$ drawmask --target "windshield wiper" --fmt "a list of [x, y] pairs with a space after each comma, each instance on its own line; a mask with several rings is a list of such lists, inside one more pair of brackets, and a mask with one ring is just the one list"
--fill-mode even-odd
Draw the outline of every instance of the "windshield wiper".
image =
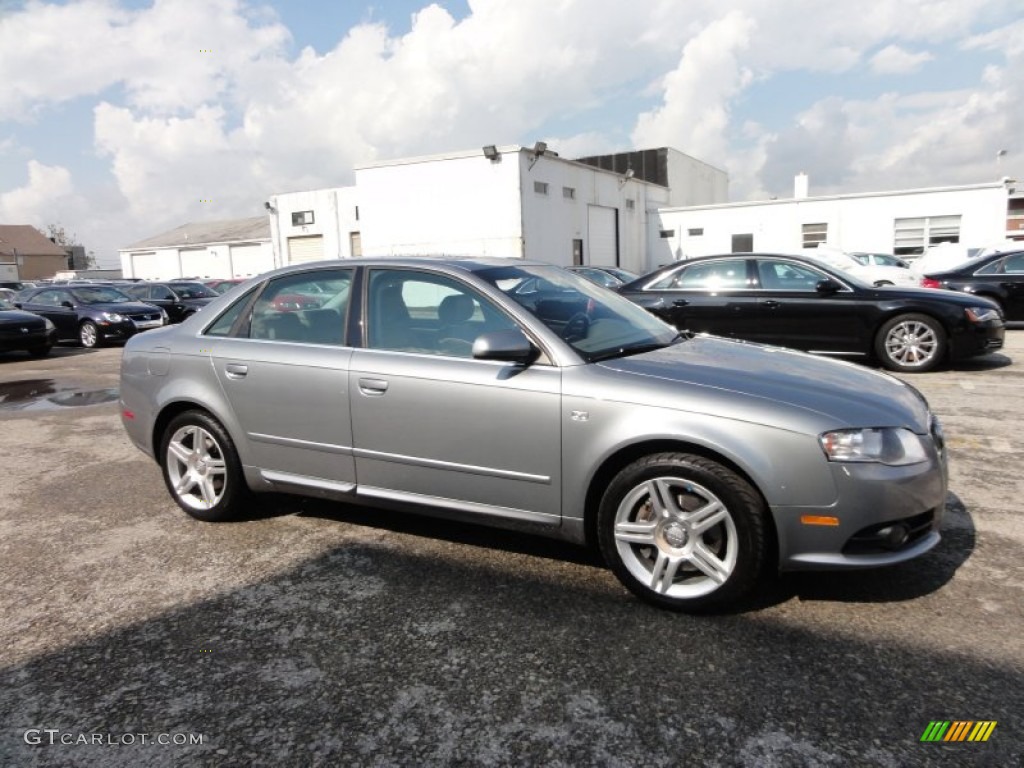
[[608, 350], [589, 357], [589, 362], [598, 362], [606, 360], [629, 356], [662, 349], [693, 337], [688, 333], [679, 332], [667, 342], [651, 342], [624, 346]]

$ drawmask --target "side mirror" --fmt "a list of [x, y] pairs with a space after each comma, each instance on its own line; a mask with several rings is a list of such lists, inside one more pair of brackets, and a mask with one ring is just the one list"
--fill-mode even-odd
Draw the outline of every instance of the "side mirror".
[[70, 301], [63, 301], [62, 303], [61, 301], [61, 306], [67, 308], [72, 309], [74, 308], [74, 304]]
[[527, 365], [537, 356], [537, 350], [525, 335], [518, 329], [508, 329], [485, 333], [477, 337], [473, 343], [472, 353], [474, 359], [504, 361]]
[[820, 294], [833, 294], [839, 291], [841, 287], [839, 283], [829, 278], [827, 278], [819, 281], [816, 285], [816, 291]]
[[13, 301], [13, 306], [18, 309], [22, 309], [23, 306], [21, 301], [15, 301], [14, 303]]

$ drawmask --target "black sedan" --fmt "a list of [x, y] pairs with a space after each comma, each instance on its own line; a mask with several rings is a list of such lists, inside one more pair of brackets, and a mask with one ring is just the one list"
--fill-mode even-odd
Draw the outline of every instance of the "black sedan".
[[57, 341], [57, 332], [53, 322], [39, 315], [18, 309], [9, 301], [0, 297], [0, 352], [24, 350], [34, 357], [45, 357]]
[[618, 292], [680, 329], [799, 349], [811, 352], [877, 360], [891, 371], [927, 372], [944, 361], [982, 355], [1003, 346], [1005, 323], [998, 305], [985, 298], [920, 288], [872, 287], [807, 259], [774, 254], [733, 254], [694, 259], [669, 265], [620, 288]]
[[110, 341], [124, 341], [139, 331], [163, 326], [166, 322], [166, 314], [159, 308], [149, 304], [137, 302], [113, 286], [89, 285], [48, 287], [32, 289], [21, 293], [17, 305], [24, 309], [49, 319], [56, 326], [58, 341], [76, 341], [85, 347], [94, 347]]
[[585, 265], [569, 266], [568, 269], [600, 285], [616, 290], [619, 286], [637, 280], [638, 275], [616, 267]]
[[171, 323], [177, 323], [193, 314], [218, 296], [217, 292], [200, 282], [142, 282], [126, 288], [126, 292], [135, 298], [162, 308], [167, 314]]
[[1006, 253], [996, 253], [973, 260], [952, 269], [925, 275], [923, 284], [929, 287], [950, 289], [988, 298], [1000, 305], [1008, 321], [1024, 321], [1024, 250]]

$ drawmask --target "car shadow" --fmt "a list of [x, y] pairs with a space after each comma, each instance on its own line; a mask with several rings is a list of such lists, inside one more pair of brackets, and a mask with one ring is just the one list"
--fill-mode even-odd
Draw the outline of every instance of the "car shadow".
[[[721, 615], [755, 612], [794, 600], [873, 603], [889, 603], [913, 600], [938, 591], [950, 581], [975, 549], [976, 531], [971, 516], [959, 497], [949, 492], [941, 532], [942, 540], [933, 550], [918, 558], [895, 566], [851, 571], [828, 571], [773, 573], [767, 575], [747, 598], [712, 612]], [[428, 539], [588, 566], [607, 570], [604, 560], [596, 549], [520, 531], [495, 528], [474, 523], [433, 517], [412, 512], [382, 509], [330, 501], [274, 494], [264, 500], [248, 519], [260, 519], [288, 515], [307, 516]]]
[[964, 359], [947, 363], [939, 369], [941, 370], [952, 371], [979, 371], [994, 370], [1007, 367], [1013, 364], [1013, 360], [1005, 354], [1000, 352], [997, 352], [978, 357]]

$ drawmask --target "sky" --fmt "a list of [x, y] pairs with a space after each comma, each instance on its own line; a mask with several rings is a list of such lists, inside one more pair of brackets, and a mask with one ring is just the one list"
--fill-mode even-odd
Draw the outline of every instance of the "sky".
[[1024, 180], [1024, 0], [861, 0], [849, 3], [795, 0], [394, 0], [372, 3], [350, 0], [75, 0], [60, 2], [0, 0], [0, 223], [61, 226], [105, 266], [118, 266], [117, 249], [188, 222], [258, 216], [270, 194], [354, 184], [354, 168], [367, 162], [542, 140], [565, 158], [667, 145], [728, 171], [730, 201], [792, 197], [795, 173], [809, 174], [811, 196], [990, 182], [1007, 176]]

